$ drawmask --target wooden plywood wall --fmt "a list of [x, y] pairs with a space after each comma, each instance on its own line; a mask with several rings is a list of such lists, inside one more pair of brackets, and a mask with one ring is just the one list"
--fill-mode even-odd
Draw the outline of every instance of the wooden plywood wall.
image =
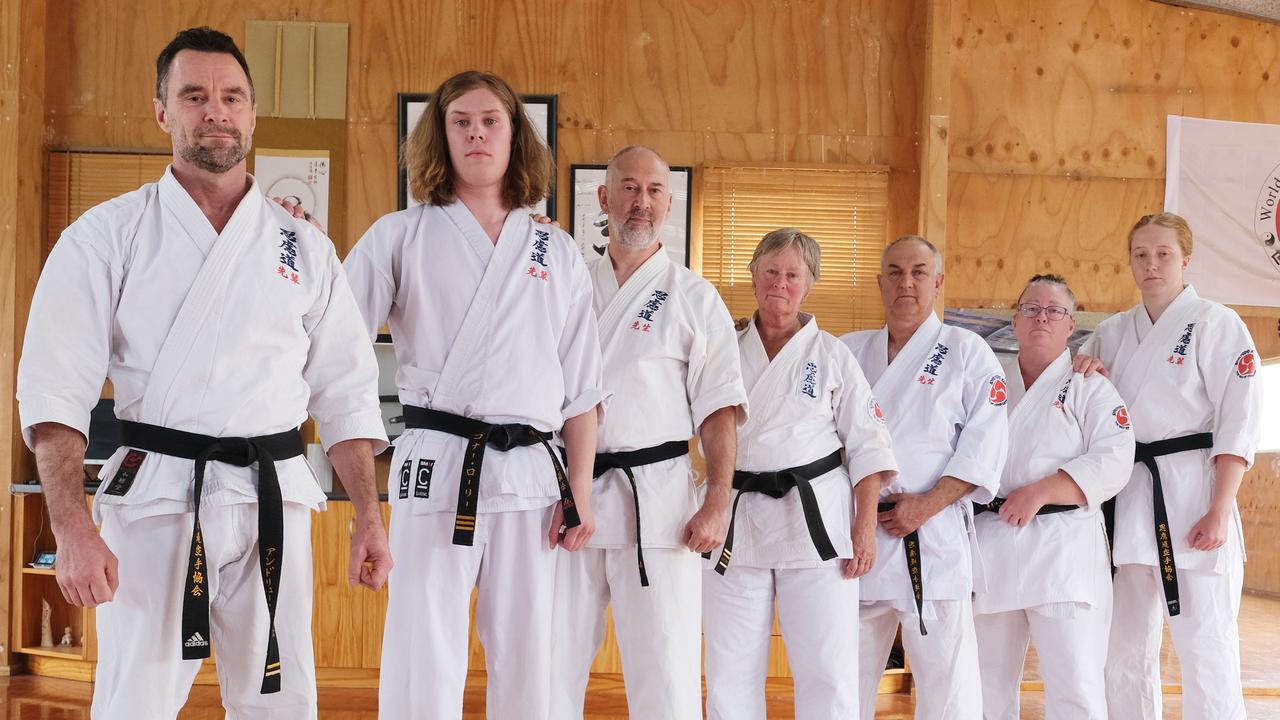
[[[248, 18], [349, 22], [348, 157], [355, 158], [347, 178], [347, 236], [333, 239], [343, 253], [379, 215], [395, 210], [396, 92], [429, 91], [453, 72], [473, 67], [496, 71], [521, 91], [559, 95], [559, 186], [566, 187], [570, 163], [606, 161], [618, 148], [635, 143], [652, 144], [673, 164], [695, 165], [708, 160], [881, 163], [893, 168], [891, 234], [914, 231], [919, 193], [917, 137], [924, 27], [920, 4], [895, 0], [809, 0], [785, 3], [754, 0], [653, 0], [645, 4], [604, 0], [493, 0], [269, 3], [238, 0], [175, 3], [164, 0], [56, 0], [50, 3], [49, 47], [74, 48], [74, 52], [49, 53], [47, 111], [51, 144], [127, 147], [166, 147], [167, 140], [154, 125], [151, 103], [155, 55], [179, 28], [202, 24], [218, 27], [241, 41]], [[568, 193], [560, 192], [562, 218], [568, 210]]]
[[1083, 306], [1091, 310], [1119, 310], [1139, 299], [1128, 271], [1125, 237], [1137, 217], [1163, 208], [1166, 115], [1176, 114], [1250, 122], [1280, 123], [1280, 25], [1216, 13], [1187, 10], [1144, 0], [954, 0], [951, 18], [951, 132], [948, 221], [948, 304], [985, 305], [1010, 303], [1031, 273], [1053, 271], [1069, 278]]
[[1280, 532], [1280, 453], [1263, 453], [1256, 456], [1254, 466], [1246, 475], [1238, 495], [1238, 503], [1242, 518], [1248, 560], [1245, 565], [1244, 587], [1249, 590], [1280, 596]]

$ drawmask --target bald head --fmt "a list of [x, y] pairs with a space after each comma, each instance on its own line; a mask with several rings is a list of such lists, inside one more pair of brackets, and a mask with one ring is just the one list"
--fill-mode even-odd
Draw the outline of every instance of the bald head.
[[929, 251], [934, 261], [934, 272], [940, 275], [943, 271], [943, 261], [941, 253], [936, 246], [920, 235], [902, 235], [887, 245], [882, 252], [881, 261], [881, 269], [884, 270], [886, 266], [886, 260], [895, 249], [904, 244], [915, 244]]
[[598, 189], [601, 208], [609, 217], [609, 241], [631, 248], [644, 248], [656, 242], [671, 206], [670, 181], [670, 168], [667, 162], [652, 149], [641, 146], [630, 146], [621, 150], [610, 160], [606, 173], [606, 184]]

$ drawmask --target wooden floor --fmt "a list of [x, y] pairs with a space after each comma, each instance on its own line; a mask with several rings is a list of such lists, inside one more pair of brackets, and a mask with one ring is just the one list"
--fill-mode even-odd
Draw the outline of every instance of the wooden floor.
[[[1275, 659], [1280, 653], [1280, 599], [1246, 595], [1241, 609], [1242, 663], [1248, 717], [1252, 720], [1280, 720], [1280, 663]], [[89, 720], [91, 684], [27, 676], [10, 678], [0, 678], [0, 720]], [[377, 720], [375, 690], [322, 689], [319, 693], [320, 720]], [[624, 688], [619, 676], [593, 676], [589, 689], [586, 710], [586, 720], [602, 720], [627, 717]], [[224, 717], [216, 687], [195, 687], [179, 720], [220, 720]], [[792, 717], [792, 687], [789, 680], [771, 680], [767, 688], [769, 718], [778, 720]], [[907, 720], [912, 717], [912, 699], [908, 694], [880, 696], [876, 717], [888, 720]], [[467, 684], [465, 720], [484, 720], [484, 677], [476, 674]], [[1036, 691], [1022, 692], [1022, 720], [1041, 720], [1044, 716], [1043, 693]], [[1164, 679], [1167, 684], [1177, 684], [1179, 674], [1167, 637], [1164, 652]], [[1165, 694], [1165, 718], [1180, 718], [1180, 696], [1176, 692]], [[1039, 682], [1034, 656], [1029, 660], [1025, 680], [1029, 683]]]

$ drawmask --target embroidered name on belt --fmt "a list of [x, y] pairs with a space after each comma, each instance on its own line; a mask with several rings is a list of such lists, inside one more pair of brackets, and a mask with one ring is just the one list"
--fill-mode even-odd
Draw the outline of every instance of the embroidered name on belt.
[[130, 449], [124, 457], [112, 480], [104, 491], [105, 495], [123, 496], [129, 491], [146, 456], [146, 452], [134, 449]]
[[941, 343], [937, 343], [930, 356], [925, 363], [920, 374], [916, 381], [924, 385], [934, 385], [939, 371], [949, 351], [948, 347]]

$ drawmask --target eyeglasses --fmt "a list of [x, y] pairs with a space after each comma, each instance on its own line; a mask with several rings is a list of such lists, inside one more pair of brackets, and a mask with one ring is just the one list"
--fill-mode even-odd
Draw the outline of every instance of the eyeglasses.
[[1066, 308], [1059, 306], [1043, 306], [1033, 303], [1021, 303], [1016, 307], [1020, 315], [1027, 318], [1036, 318], [1043, 312], [1050, 321], [1060, 321], [1071, 314]]

